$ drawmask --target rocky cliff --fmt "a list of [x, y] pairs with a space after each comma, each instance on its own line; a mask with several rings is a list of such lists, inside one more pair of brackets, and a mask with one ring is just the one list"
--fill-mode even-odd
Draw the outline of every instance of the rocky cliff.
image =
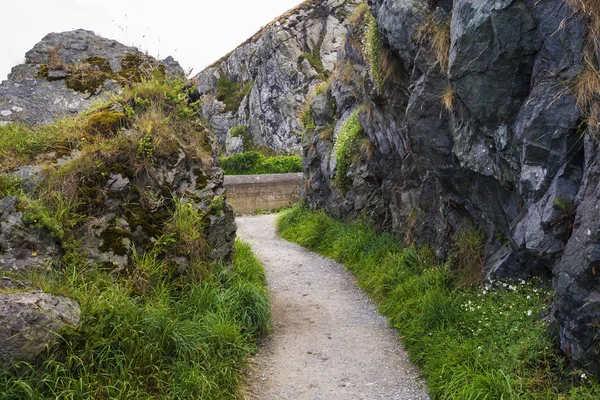
[[341, 1], [310, 1], [273, 23], [229, 55], [196, 77], [199, 91], [204, 94], [203, 112], [219, 136], [220, 147], [230, 154], [250, 145], [262, 145], [279, 152], [296, 152], [301, 141], [305, 174], [304, 197], [310, 206], [341, 217], [368, 216], [379, 229], [389, 229], [404, 237], [407, 244], [415, 242], [435, 245], [440, 260], [448, 259], [455, 252], [455, 233], [463, 231], [479, 231], [484, 235], [482, 272], [492, 279], [520, 279], [535, 275], [552, 278], [557, 297], [551, 315], [557, 323], [561, 348], [570, 358], [582, 364], [597, 364], [600, 309], [600, 287], [597, 276], [600, 265], [600, 159], [593, 107], [599, 88], [584, 89], [598, 77], [589, 71], [591, 41], [595, 13], [578, 0], [500, 0], [370, 0], [367, 5]]
[[199, 92], [203, 95], [203, 112], [218, 139], [220, 150], [229, 155], [256, 148], [267, 148], [281, 154], [300, 153], [302, 128], [299, 118], [300, 110], [317, 85], [333, 71], [337, 58], [337, 54], [345, 36], [348, 16], [352, 14], [360, 0], [310, 0], [269, 24], [258, 33], [215, 64], [198, 74], [195, 78]]

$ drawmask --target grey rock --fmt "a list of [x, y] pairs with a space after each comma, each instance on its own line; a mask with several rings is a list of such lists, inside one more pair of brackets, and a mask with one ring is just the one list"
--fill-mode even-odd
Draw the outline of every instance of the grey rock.
[[32, 362], [47, 346], [52, 344], [57, 339], [57, 335], [66, 327], [76, 327], [80, 320], [80, 312], [79, 305], [72, 300], [61, 296], [55, 296], [41, 292], [27, 292], [23, 293], [0, 293], [0, 350], [0, 361], [7, 364], [19, 361]]
[[[0, 123], [19, 121], [25, 121], [35, 124], [47, 124], [57, 118], [73, 116], [90, 107], [95, 100], [105, 98], [106, 93], [118, 91], [121, 86], [108, 79], [103, 87], [93, 93], [80, 93], [68, 88], [64, 80], [71, 74], [62, 66], [53, 67], [51, 61], [56, 62], [56, 57], [65, 65], [76, 65], [91, 57], [99, 57], [107, 60], [113, 72], [121, 71], [121, 61], [129, 54], [140, 56], [152, 65], [164, 65], [166, 73], [183, 76], [184, 72], [177, 62], [170, 57], [161, 62], [147, 56], [136, 48], [123, 45], [113, 40], [103, 38], [90, 31], [79, 29], [66, 32], [48, 34], [25, 55], [25, 63], [14, 67], [6, 80], [0, 86]], [[47, 71], [48, 79], [42, 77], [43, 65], [48, 66]]]
[[[337, 54], [343, 43], [347, 22], [345, 17], [353, 13], [359, 1], [326, 0], [304, 3], [267, 26], [228, 55], [197, 75], [195, 79], [199, 93], [204, 95], [203, 115], [209, 121], [218, 140], [220, 151], [229, 155], [241, 150], [237, 142], [227, 141], [227, 133], [233, 126], [246, 125], [256, 146], [265, 146], [281, 154], [300, 153], [302, 128], [298, 116], [299, 112], [308, 98], [314, 93], [314, 87], [324, 79], [302, 55], [308, 53], [317, 54], [325, 71], [332, 71], [337, 60]], [[240, 85], [252, 82], [255, 86], [236, 110], [226, 112], [223, 104], [214, 97], [218, 90], [218, 79], [221, 75]]]
[[[305, 187], [302, 194], [311, 208], [323, 208], [331, 215], [341, 217], [368, 216], [377, 229], [390, 229], [407, 241], [433, 244], [440, 259], [447, 256], [452, 236], [464, 224], [474, 224], [486, 235], [485, 268], [489, 278], [527, 278], [533, 274], [552, 279], [558, 297], [554, 306], [562, 349], [581, 365], [600, 373], [597, 354], [599, 331], [594, 323], [600, 316], [600, 299], [596, 272], [600, 267], [598, 167], [598, 148], [591, 138], [581, 139], [582, 112], [564, 85], [581, 72], [585, 33], [582, 18], [573, 18], [573, 12], [564, 1], [490, 0], [423, 1], [419, 0], [370, 0], [385, 47], [391, 49], [396, 65], [382, 90], [377, 91], [360, 45], [364, 40], [362, 31], [346, 25], [346, 43], [339, 49], [331, 90], [335, 128], [333, 138], [324, 135], [324, 126], [332, 118], [323, 95], [310, 104], [317, 128], [304, 134], [303, 144]], [[346, 118], [361, 105], [366, 105], [359, 115], [364, 134], [354, 150], [346, 176], [340, 186], [333, 142]], [[448, 72], [442, 71], [427, 40], [418, 40], [418, 32], [428, 13], [443, 21], [452, 11], [450, 28], [451, 46]], [[449, 109], [443, 106], [441, 98], [450, 85], [452, 99]]]

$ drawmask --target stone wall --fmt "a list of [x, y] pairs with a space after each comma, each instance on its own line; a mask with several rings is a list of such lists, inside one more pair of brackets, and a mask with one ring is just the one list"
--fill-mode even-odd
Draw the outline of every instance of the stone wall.
[[227, 192], [227, 199], [237, 214], [246, 214], [258, 211], [267, 211], [291, 205], [297, 201], [302, 178], [302, 173], [284, 174], [248, 175], [225, 176], [224, 185]]

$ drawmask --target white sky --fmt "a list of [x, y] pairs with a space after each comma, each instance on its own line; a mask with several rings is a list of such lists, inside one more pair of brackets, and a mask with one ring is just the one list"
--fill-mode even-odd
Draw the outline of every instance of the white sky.
[[24, 62], [24, 54], [48, 33], [67, 31], [80, 28], [90, 30], [98, 34], [141, 49], [158, 58], [163, 58], [172, 55], [186, 71], [193, 68], [195, 74], [232, 50], [272, 20], [303, 1], [299, 0], [84, 0], [0, 0], [2, 17], [0, 29], [0, 81], [4, 80], [12, 67]]

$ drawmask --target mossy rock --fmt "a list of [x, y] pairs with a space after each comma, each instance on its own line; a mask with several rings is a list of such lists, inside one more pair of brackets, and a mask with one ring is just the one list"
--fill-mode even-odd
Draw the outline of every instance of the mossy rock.
[[92, 134], [108, 138], [109, 137], [114, 137], [124, 125], [126, 118], [125, 114], [114, 110], [101, 110], [89, 116], [86, 126], [87, 131]]
[[37, 75], [39, 79], [46, 79], [48, 78], [49, 70], [48, 66], [45, 64], [40, 64], [40, 68]]
[[99, 248], [99, 250], [105, 253], [111, 252], [116, 255], [123, 256], [128, 254], [129, 250], [129, 245], [134, 236], [132, 234], [129, 230], [117, 227], [108, 227], [101, 234], [102, 240], [102, 244]]
[[107, 59], [100, 57], [90, 57], [88, 58], [87, 58], [82, 61], [83, 63], [91, 65], [95, 67], [99, 70], [108, 74], [112, 74], [113, 72], [109, 62]]
[[111, 78], [111, 74], [104, 71], [98, 66], [86, 63], [83, 63], [69, 68], [69, 74], [65, 81], [67, 87], [78, 92], [85, 93], [94, 93], [103, 87], [105, 81]]

